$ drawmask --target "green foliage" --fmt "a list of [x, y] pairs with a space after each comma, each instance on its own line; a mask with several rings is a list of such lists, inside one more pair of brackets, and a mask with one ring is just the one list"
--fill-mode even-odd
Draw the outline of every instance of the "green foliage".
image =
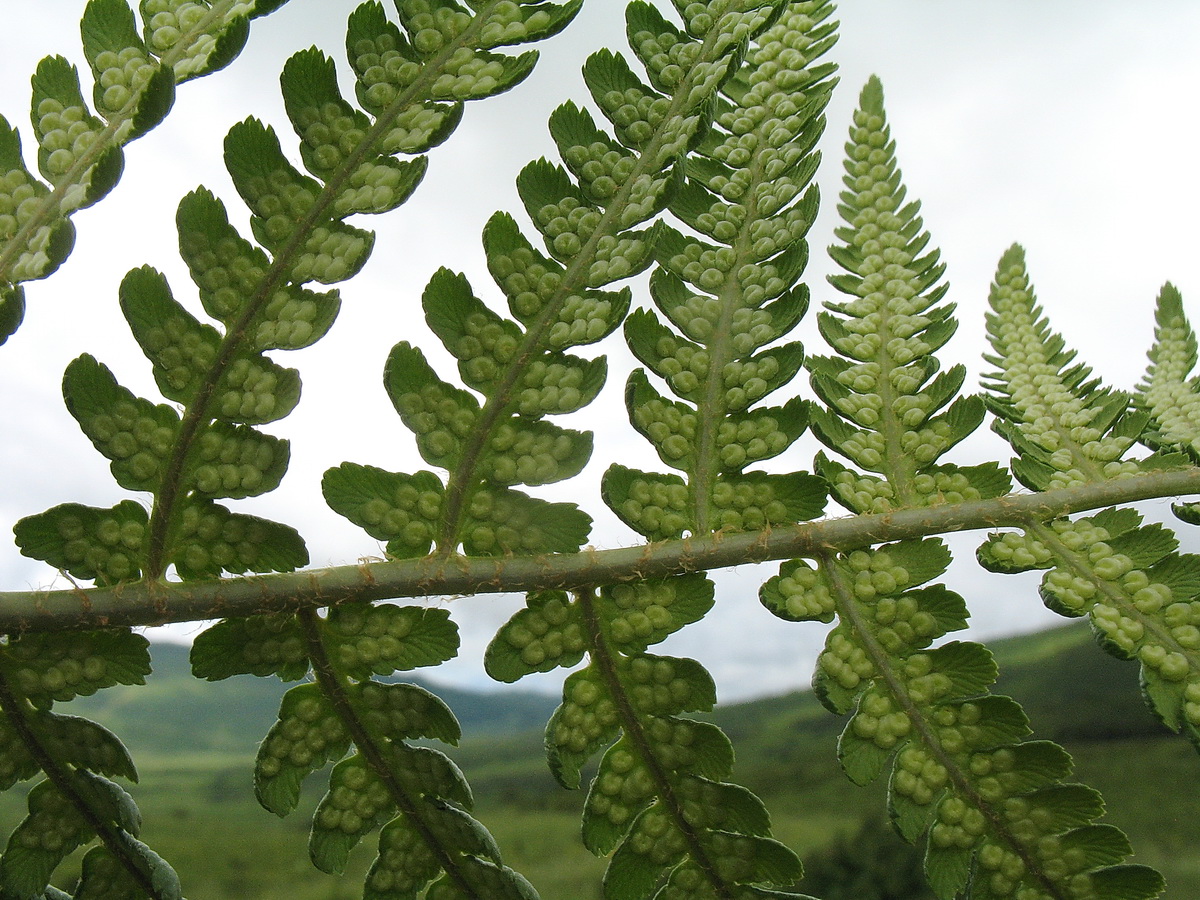
[[[774, 837], [766, 805], [732, 778], [734, 745], [711, 720], [716, 685], [699, 661], [648, 651], [707, 614], [717, 597], [704, 569], [770, 558], [783, 561], [759, 597], [783, 621], [833, 623], [813, 681], [822, 704], [848, 719], [836, 755], [848, 779], [861, 786], [888, 772], [887, 811], [900, 837], [923, 846], [924, 876], [941, 900], [1150, 900], [1164, 889], [1156, 870], [1124, 862], [1133, 851], [1093, 788], [1071, 782], [1072, 757], [1055, 742], [1035, 739], [1021, 705], [993, 691], [999, 668], [983, 645], [944, 639], [968, 623], [968, 602], [938, 582], [951, 562], [943, 532], [992, 527], [978, 561], [998, 573], [1046, 569], [1040, 596], [1057, 614], [1088, 617], [1103, 648], [1138, 663], [1150, 709], [1200, 747], [1200, 569], [1170, 529], [1119, 503], [1199, 491], [1196, 340], [1174, 287], [1162, 289], [1149, 368], [1135, 396], [1105, 388], [1052, 331], [1034, 297], [1019, 246], [1002, 256], [986, 321], [994, 350], [983, 396], [963, 394], [967, 370], [936, 359], [958, 329], [940, 257], [902, 180], [877, 78], [863, 88], [850, 131], [831, 284], [845, 296], [814, 317], [831, 355], [811, 357], [793, 336], [809, 308], [807, 236], [818, 210], [816, 145], [834, 84], [830, 0], [715, 0], [627, 6], [630, 59], [602, 48], [582, 66], [591, 106], [563, 102], [548, 122], [561, 162], [531, 161], [516, 179], [520, 200], [544, 251], [512, 212], [496, 212], [482, 231], [484, 256], [503, 303], [489, 303], [460, 272], [439, 268], [421, 295], [425, 320], [458, 371], [448, 378], [438, 356], [402, 339], [385, 359], [382, 384], [429, 470], [398, 472], [348, 461], [325, 472], [326, 503], [385, 546], [386, 561], [303, 572], [310, 552], [295, 528], [225, 506], [275, 491], [289, 467], [289, 441], [268, 432], [300, 403], [301, 377], [273, 354], [312, 346], [336, 324], [342, 284], [367, 264], [375, 238], [354, 216], [393, 213], [420, 185], [429, 152], [452, 136], [467, 103], [515, 88], [536, 65], [537, 51], [497, 52], [554, 36], [574, 19], [582, 0], [395, 0], [396, 17], [372, 0], [350, 14], [345, 44], [354, 98], [343, 96], [337, 61], [314, 48], [292, 55], [279, 80], [296, 147], [255, 117], [231, 127], [223, 163], [250, 216], [248, 237], [222, 199], [201, 185], [179, 202], [175, 228], [204, 322], [152, 267], [134, 268], [119, 285], [120, 308], [165, 403], [135, 393], [93, 355], [76, 358], [63, 375], [64, 403], [129, 498], [105, 509], [66, 502], [15, 524], [18, 549], [78, 582], [70, 592], [0, 596], [0, 787], [38, 778], [0, 860], [4, 898], [180, 898], [179, 877], [146, 843], [132, 795], [109, 778], [138, 779], [132, 759], [114, 734], [53, 705], [146, 679], [150, 656], [128, 624], [221, 619], [194, 640], [192, 673], [211, 682], [242, 674], [292, 682], [254, 760], [254, 795], [281, 817], [300, 810], [306, 780], [329, 781], [310, 818], [309, 859], [323, 873], [346, 872], [356, 845], [379, 832], [362, 890], [365, 900], [532, 900], [538, 896], [479, 819], [464, 772], [431, 742], [457, 745], [462, 728], [442, 699], [393, 675], [456, 657], [460, 636], [446, 609], [380, 602], [448, 592], [456, 571], [488, 572], [471, 590], [529, 592], [485, 652], [486, 671], [501, 682], [572, 667], [544, 736], [551, 775], [566, 789], [591, 781], [582, 808], [582, 845], [607, 861], [605, 900], [795, 898], [801, 859]], [[124, 144], [147, 133], [171, 111], [176, 85], [228, 65], [248, 39], [249, 22], [282, 2], [90, 0], [80, 27], [94, 90], [89, 104], [78, 71], [61, 57], [43, 59], [31, 83], [37, 177], [27, 168], [18, 131], [0, 119], [0, 338], [24, 317], [24, 283], [50, 275], [72, 249], [71, 213], [103, 198], [120, 179]], [[577, 348], [614, 340], [618, 329], [639, 363], [624, 386], [629, 420], [672, 472], [647, 472], [612, 461], [600, 480], [603, 502], [648, 544], [612, 551], [586, 550], [593, 518], [575, 502], [538, 497], [536, 488], [571, 481], [591, 462], [594, 436], [550, 420], [586, 410], [607, 385], [608, 359]], [[989, 415], [1017, 454], [1009, 467], [944, 460]], [[785, 468], [809, 425], [821, 444], [812, 473]], [[66, 858], [88, 845], [69, 896], [50, 884]], [[629, 279], [647, 272], [650, 306], [637, 305]], [[853, 515], [818, 521], [831, 497]], [[1183, 523], [1200, 523], [1196, 505], [1174, 507]], [[815, 400], [792, 386], [806, 368]]]

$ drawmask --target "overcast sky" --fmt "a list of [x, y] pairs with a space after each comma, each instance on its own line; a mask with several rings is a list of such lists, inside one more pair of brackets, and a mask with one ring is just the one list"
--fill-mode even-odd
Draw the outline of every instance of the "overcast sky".
[[[1153, 330], [1153, 301], [1164, 280], [1175, 282], [1194, 316], [1200, 303], [1197, 258], [1196, 96], [1200, 85], [1200, 4], [1185, 0], [1130, 4], [1124, 0], [846, 0], [839, 12], [843, 36], [830, 57], [840, 65], [841, 86], [830, 109], [820, 181], [826, 208], [811, 235], [814, 257], [807, 276], [817, 303], [835, 296], [824, 282], [845, 133], [858, 92], [870, 74], [879, 74], [909, 196], [922, 200], [926, 225], [943, 255], [962, 326], [941, 359], [981, 372], [987, 287], [1000, 254], [1014, 241], [1024, 243], [1037, 292], [1056, 329], [1116, 387], [1131, 387], [1142, 373]], [[344, 78], [343, 26], [353, 0], [295, 0], [254, 26], [247, 52], [225, 72], [183, 86], [167, 122], [128, 148], [125, 176], [108, 200], [76, 216], [77, 250], [54, 278], [27, 286], [27, 322], [0, 352], [0, 461], [7, 485], [0, 501], [0, 532], [18, 519], [66, 501], [110, 506], [124, 496], [61, 402], [60, 375], [70, 359], [89, 351], [111, 366], [125, 386], [157, 401], [148, 366], [119, 315], [116, 287], [127, 270], [148, 263], [167, 273], [177, 297], [198, 312], [194, 289], [177, 255], [173, 219], [177, 200], [201, 183], [218, 193], [245, 234], [246, 215], [220, 163], [221, 140], [230, 125], [252, 114], [276, 126], [293, 161], [299, 156], [279, 98], [278, 74], [288, 54], [314, 43], [335, 57]], [[535, 75], [509, 95], [469, 105], [462, 127], [432, 154], [429, 175], [413, 200], [393, 216], [359, 223], [379, 232], [375, 252], [360, 277], [342, 287], [343, 311], [331, 334], [312, 349], [278, 356], [301, 371], [305, 391], [298, 411], [270, 430], [292, 439], [292, 465], [280, 491], [235, 507], [296, 525], [306, 537], [314, 565], [340, 564], [380, 553], [377, 543], [323, 506], [320, 473], [346, 459], [406, 472], [424, 465], [381, 388], [382, 362], [396, 340], [431, 344], [419, 313], [419, 295], [432, 272], [442, 264], [468, 273], [478, 294], [496, 307], [501, 297], [486, 275], [478, 234], [492, 211], [520, 212], [513, 179], [526, 161], [554, 153], [544, 122], [559, 102], [586, 99], [578, 69], [588, 53], [602, 46], [626, 49], [617, 0], [589, 0], [574, 26], [547, 44]], [[666, 652], [697, 656], [712, 670], [725, 700], [807, 685], [824, 630], [811, 624], [784, 627], [757, 604], [757, 588], [771, 566], [723, 573], [714, 614], [665, 644]], [[77, 24], [82, 0], [0, 0], [6, 24], [0, 40], [0, 113], [21, 129], [28, 160], [33, 141], [28, 122], [28, 80], [41, 56], [59, 53], [82, 65]], [[954, 541], [961, 559], [947, 579], [972, 605], [976, 637], [1033, 629], [1057, 620], [1036, 599], [1036, 581], [982, 574], [971, 561], [978, 536]], [[610, 390], [570, 425], [597, 430], [594, 460], [580, 482], [542, 493], [551, 497], [594, 496], [598, 476], [612, 459], [661, 471], [659, 460], [627, 426], [620, 399], [630, 356], [610, 341]], [[482, 686], [481, 649], [521, 599], [486, 596], [451, 601], [464, 636], [464, 657], [436, 674], [457, 684]], [[0, 551], [0, 591], [63, 584], [56, 574], [10, 547]], [[636, 540], [596, 501], [594, 546], [614, 548]], [[997, 439], [980, 435], [965, 446], [957, 462], [1008, 456]], [[817, 443], [807, 435], [788, 453], [788, 466], [808, 469]], [[810, 315], [798, 335], [813, 352], [825, 352]], [[184, 639], [200, 626], [173, 630]], [[546, 677], [527, 685], [554, 688]]]

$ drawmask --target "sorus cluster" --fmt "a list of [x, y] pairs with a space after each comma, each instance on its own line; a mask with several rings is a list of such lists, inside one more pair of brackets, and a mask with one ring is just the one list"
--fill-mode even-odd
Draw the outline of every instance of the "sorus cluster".
[[146, 893], [143, 888], [120, 860], [105, 847], [94, 847], [88, 851], [83, 860], [80, 889], [85, 885], [88, 892], [97, 897], [104, 897], [108, 900], [137, 900]]
[[[19, 229], [27, 226], [37, 214], [47, 191], [43, 186], [33, 180], [23, 168], [16, 168], [0, 176], [0, 239], [7, 241], [14, 237]], [[11, 268], [11, 278], [14, 283], [39, 278], [50, 264], [49, 251], [52, 226], [44, 224], [37, 227], [26, 241], [25, 248], [16, 259]], [[82, 195], [78, 195], [76, 205], [82, 201]]]
[[[612, 198], [638, 168], [638, 158], [619, 146], [599, 139], [589, 144], [576, 144], [565, 148], [562, 153], [564, 161], [579, 178], [589, 197], [601, 203]], [[540, 230], [552, 239], [565, 232], [571, 231], [585, 237], [595, 230], [601, 219], [601, 211], [582, 206], [561, 216], [561, 209], [549, 203], [539, 214], [536, 220]], [[572, 221], [573, 216], [577, 218], [577, 222]], [[647, 180], [651, 176], [641, 176]]]
[[663, 124], [673, 109], [671, 98], [646, 93], [640, 88], [631, 86], [623, 90], [611, 89], [596, 96], [596, 101], [605, 115], [613, 124], [622, 142], [628, 146], [639, 147], [650, 139]]
[[807, 67], [827, 44], [817, 43], [823, 39], [814, 33], [820, 21], [833, 11], [827, 3], [793, 4], [785, 10], [778, 20], [756, 38], [756, 45], [751, 51], [749, 57], [751, 64], [749, 78], [752, 89], [757, 92], [775, 88], [781, 91], [792, 91], [801, 86], [808, 76]]
[[649, 808], [638, 817], [624, 845], [637, 855], [648, 859], [657, 866], [664, 867], [678, 863], [687, 855], [687, 845], [686, 840], [672, 820], [671, 814], [660, 806], [656, 805]]
[[467, 315], [461, 322], [459, 326], [461, 332], [457, 339], [450, 342], [448, 349], [462, 362], [465, 373], [477, 384], [487, 384], [495, 380], [503, 369], [512, 361], [521, 345], [521, 334], [515, 324], [483, 310], [477, 310]]
[[504, 485], [519, 484], [537, 485], [558, 481], [575, 474], [590, 451], [590, 436], [563, 429], [541, 420], [527, 424], [511, 419], [497, 426], [489, 444], [492, 453], [482, 464], [491, 482]]
[[382, 896], [415, 896], [417, 892], [440, 873], [441, 867], [425, 839], [412, 827], [404, 817], [396, 817], [381, 830], [379, 840], [379, 854], [367, 876], [366, 882], [368, 893], [375, 892]]
[[729, 43], [736, 43], [746, 39], [759, 29], [772, 10], [765, 4], [760, 8], [747, 11], [739, 11], [740, 5], [731, 0], [699, 0], [682, 6], [681, 13], [689, 33], [698, 37], [703, 36], [715, 27]]
[[345, 185], [334, 201], [333, 207], [339, 217], [343, 217], [355, 213], [377, 214], [389, 211], [402, 203], [411, 192], [414, 181], [413, 165], [396, 162], [388, 158], [377, 161], [368, 161], [361, 164], [352, 172]]
[[[43, 159], [42, 168], [46, 176], [54, 181], [68, 172], [93, 145], [102, 126], [101, 122], [90, 115], [79, 97], [75, 103], [46, 96], [37, 103], [34, 119], [35, 132]], [[27, 198], [12, 195], [11, 200], [17, 212], [17, 221], [22, 220], [20, 204]], [[8, 230], [0, 218], [0, 235]], [[20, 187], [19, 183], [10, 186], [10, 190]]]
[[489, 253], [489, 266], [493, 276], [509, 298], [513, 314], [523, 321], [529, 321], [539, 313], [546, 302], [552, 299], [558, 290], [561, 282], [561, 269], [555, 264], [550, 264], [526, 245], [515, 247], [507, 252]]
[[327, 619], [326, 630], [337, 646], [329, 652], [336, 669], [353, 677], [365, 677], [371, 674], [388, 675], [400, 668], [409, 668], [401, 664], [406, 652], [405, 642], [423, 612], [420, 608], [383, 604], [373, 605], [356, 603], [335, 606]]
[[435, 80], [430, 89], [431, 97], [442, 100], [463, 101], [486, 97], [506, 87], [508, 83], [505, 60], [501, 58], [489, 58], [472, 48], [460, 47], [454, 51], [441, 67], [443, 71]]
[[612, 733], [619, 723], [618, 709], [599, 680], [594, 677], [590, 668], [569, 677], [564, 687], [563, 702], [553, 720], [554, 725], [552, 733], [548, 737], [552, 744], [574, 753], [584, 753], [603, 736]]
[[573, 412], [585, 405], [593, 398], [595, 390], [584, 383], [589, 370], [585, 362], [574, 357], [560, 357], [551, 361], [536, 360], [530, 363], [522, 376], [517, 397], [517, 408], [522, 415], [532, 417]]
[[549, 248], [557, 259], [568, 260], [579, 252], [583, 244], [601, 224], [603, 216], [601, 211], [582, 202], [578, 197], [569, 195], [556, 202], [543, 205], [535, 214], [535, 221], [539, 229], [546, 237]]
[[702, 48], [699, 43], [683, 39], [670, 31], [655, 33], [640, 29], [629, 38], [631, 47], [645, 65], [653, 82], [665, 90], [670, 91], [679, 85], [699, 58]]
[[[204, 20], [212, 11], [210, 5], [196, 0], [146, 0], [143, 7], [147, 25], [147, 42], [156, 54], [164, 55], [176, 49], [177, 57], [173, 62], [176, 80], [181, 81], [202, 73], [209, 56], [216, 47], [217, 35], [206, 31], [197, 33]], [[253, 9], [253, 3], [238, 2], [230, 5], [224, 15], [224, 22], [230, 22], [236, 17], [248, 15]], [[181, 53], [178, 46], [184, 40], [188, 42]]]
[[258, 350], [279, 349], [298, 349], [308, 346], [318, 338], [336, 311], [335, 301], [328, 295], [314, 294], [306, 291], [290, 287], [275, 292], [263, 311], [263, 316], [256, 329], [254, 344]]
[[641, 655], [631, 658], [622, 658], [618, 665], [631, 703], [640, 715], [665, 716], [693, 708], [696, 694], [692, 680], [688, 676], [686, 661], [668, 657]]
[[419, 61], [410, 58], [399, 50], [394, 34], [382, 29], [372, 38], [360, 37], [351, 48], [352, 63], [362, 86], [360, 93], [365, 107], [376, 116], [380, 115], [395, 102], [400, 93], [411, 85], [420, 75], [422, 67]]
[[330, 100], [318, 106], [307, 107], [296, 112], [295, 119], [306, 152], [305, 161], [313, 172], [324, 179], [343, 163], [345, 158], [359, 149], [365, 140], [368, 123], [365, 117], [344, 103]]
[[388, 540], [390, 554], [401, 548], [392, 546], [391, 541], [418, 554], [428, 550], [434, 535], [433, 529], [441, 514], [442, 494], [440, 490], [424, 489], [406, 479], [399, 479], [393, 489], [383, 496], [377, 495], [365, 500], [355, 508], [344, 510], [350, 518], [367, 529], [373, 535]]
[[781, 567], [779, 575], [767, 580], [760, 592], [761, 601], [772, 611], [783, 617], [798, 621], [814, 620], [831, 623], [835, 615], [836, 603], [829, 586], [820, 573], [805, 561], [797, 559], [784, 563]]
[[[649, 771], [641, 762], [624, 738], [606, 752], [599, 771], [592, 785], [587, 798], [585, 815], [597, 815], [605, 818], [613, 825], [624, 826], [654, 798], [657, 788]], [[667, 720], [649, 720], [653, 723]]]
[[1006, 571], [1024, 571], [1037, 568], [1045, 568], [1053, 562], [1055, 556], [1052, 550], [1036, 537], [1028, 533], [1016, 532], [1008, 532], [992, 536], [979, 550], [980, 559], [988, 565]]
[[93, 578], [102, 583], [113, 583], [138, 577], [140, 571], [139, 562], [143, 545], [146, 522], [145, 510], [130, 500], [113, 510], [101, 510], [84, 507], [73, 507], [63, 510], [54, 517], [54, 527], [62, 541], [63, 566], [78, 577]]
[[524, 554], [566, 549], [578, 549], [579, 543], [565, 549], [563, 541], [557, 540], [545, 519], [545, 508], [538, 505], [525, 495], [512, 491], [482, 487], [473, 493], [468, 504], [468, 514], [463, 532], [463, 542], [466, 553], [491, 556], [507, 554]]
[[777, 489], [781, 482], [770, 478], [741, 478], [733, 477], [718, 477], [712, 489], [711, 498], [713, 509], [710, 523], [714, 528], [730, 531], [746, 531], [763, 529], [769, 525], [787, 523], [793, 520], [792, 511]]
[[120, 481], [156, 489], [161, 466], [172, 448], [178, 425], [177, 414], [165, 408], [157, 407], [118, 388], [120, 398], [106, 408], [88, 415], [77, 406], [81, 427], [101, 452], [113, 462], [113, 470]]
[[218, 416], [235, 422], [252, 423], [265, 423], [280, 418], [290, 411], [295, 401], [279, 396], [285, 388], [292, 388], [297, 380], [294, 370], [285, 370], [264, 357], [236, 359], [224, 372], [215, 396], [215, 405]]
[[428, 149], [436, 136], [443, 133], [446, 126], [453, 107], [447, 104], [430, 104], [412, 106], [400, 111], [391, 122], [390, 131], [380, 140], [379, 149], [385, 154], [406, 153], [418, 153]]
[[367, 725], [392, 740], [420, 737], [440, 737], [452, 739], [457, 737], [458, 727], [450, 710], [434, 695], [411, 684], [384, 684], [374, 681], [361, 683], [357, 691], [358, 706]]
[[140, 47], [126, 47], [117, 52], [106, 50], [99, 53], [90, 61], [96, 78], [95, 98], [99, 111], [110, 120], [118, 116], [129, 117], [117, 134], [119, 140], [132, 126], [133, 105], [149, 80], [157, 70], [157, 63]]
[[37, 763], [33, 760], [23, 742], [9, 726], [6, 720], [0, 718], [0, 789], [6, 790], [21, 780], [32, 777], [38, 770]]
[[47, 699], [65, 702], [76, 696], [87, 696], [114, 683], [109, 662], [92, 641], [67, 641], [52, 635], [28, 635], [18, 640], [10, 641], [6, 648], [10, 676], [21, 693], [39, 703]]
[[192, 319], [183, 315], [178, 315], [147, 328], [140, 335], [140, 342], [143, 347], [172, 389], [178, 393], [190, 392], [195, 389], [195, 384], [211, 367], [216, 357], [220, 339], [214, 329], [200, 326]]
[[254, 571], [260, 560], [263, 546], [272, 538], [271, 523], [248, 516], [233, 513], [220, 505], [208, 502], [197, 502], [187, 506], [180, 516], [175, 542], [174, 560], [177, 566], [194, 576], [216, 574], [222, 570], [232, 573]]
[[660, 397], [654, 396], [636, 405], [631, 412], [635, 426], [658, 448], [660, 454], [666, 462], [676, 468], [685, 468], [689, 465], [693, 451], [699, 417], [682, 405], [667, 401]]
[[249, 617], [240, 620], [239, 627], [238, 651], [248, 673], [262, 675], [290, 670], [289, 674], [295, 673], [294, 677], [301, 677], [307, 668], [308, 656], [304, 640], [294, 617], [290, 615], [265, 615]]
[[616, 501], [616, 510], [627, 523], [640, 533], [652, 539], [663, 540], [677, 538], [690, 526], [687, 511], [689, 492], [687, 486], [679, 479], [637, 472], [630, 480], [626, 490], [626, 496]]
[[200, 434], [196, 442], [191, 480], [196, 491], [214, 497], [240, 497], [255, 496], [273, 488], [286, 465], [287, 457], [287, 444], [279, 439], [261, 434], [243, 426], [228, 427], [216, 422]]
[[[779, 336], [769, 312], [759, 309], [738, 308], [733, 311], [730, 318], [729, 327], [732, 337], [731, 344], [735, 353], [740, 356], [745, 356]], [[702, 295], [692, 294], [685, 302], [671, 309], [670, 314], [672, 319], [692, 340], [705, 341], [710, 339], [724, 312], [724, 306], [718, 300]]]
[[[239, 237], [231, 228], [222, 227], [223, 236], [215, 239], [208, 231], [184, 227], [180, 229], [181, 252], [187, 261], [194, 281], [200, 289], [206, 309], [222, 321], [228, 321], [261, 286], [266, 274], [267, 262], [264, 254]], [[204, 205], [224, 219], [224, 210], [214, 198], [210, 201], [201, 194], [194, 194], [190, 202], [197, 206]]]
[[[406, 0], [404, 5], [405, 21], [411, 33], [414, 47], [424, 55], [435, 53], [447, 43], [455, 40], [471, 25], [473, 18], [468, 12], [422, 0]], [[505, 35], [520, 35], [517, 40], [546, 27], [551, 22], [551, 13], [547, 10], [524, 11], [517, 2], [506, 2], [498, 5], [489, 17], [486, 25], [493, 43], [508, 42]]]
[[[331, 225], [314, 227], [305, 243], [303, 252], [297, 255], [290, 272], [290, 278], [299, 284], [313, 279], [323, 284], [331, 284], [348, 278], [360, 267], [370, 250], [371, 238], [367, 233], [344, 226]], [[289, 236], [294, 225], [288, 221], [287, 227]]]
[[861, 646], [839, 628], [830, 635], [825, 648], [818, 658], [818, 668], [845, 690], [855, 690], [866, 680], [873, 678], [876, 673], [875, 667]]
[[604, 603], [603, 612], [609, 638], [624, 649], [633, 647], [642, 648], [661, 639], [678, 628], [670, 609], [679, 598], [677, 586], [672, 579], [606, 586], [603, 590]]
[[1072, 847], [1073, 842], [1056, 833], [1075, 823], [1073, 816], [1065, 816], [1049, 806], [1053, 803], [1035, 795], [1028, 797], [1010, 797], [1001, 806], [1007, 825], [1031, 851], [1038, 864], [1037, 869], [1055, 885], [1053, 893], [1026, 882], [1027, 864], [1016, 851], [984, 836], [980, 824], [981, 815], [957, 798], [947, 798], [939, 809], [939, 821], [931, 834], [931, 840], [944, 847], [981, 844], [977, 856], [982, 883], [993, 897], [1017, 900], [1049, 900], [1053, 897], [1068, 897], [1072, 900], [1095, 900], [1099, 895], [1089, 871], [1095, 864], [1095, 859], [1088, 851], [1086, 842]]
[[586, 641], [578, 611], [564, 593], [547, 591], [529, 595], [527, 608], [516, 613], [499, 633], [499, 638], [519, 654], [522, 662], [533, 670], [546, 671], [560, 665], [571, 665], [579, 660], [586, 648]]
[[472, 409], [462, 392], [455, 392], [441, 381], [424, 384], [419, 390], [406, 392], [395, 399], [395, 404], [405, 423], [414, 433], [423, 457], [432, 463], [440, 465], [455, 462], [460, 457], [462, 441], [473, 431], [478, 412], [477, 407]]
[[280, 712], [280, 717], [261, 744], [256, 761], [256, 778], [271, 779], [280, 775], [286, 767], [310, 771], [322, 765], [331, 758], [335, 759], [343, 755], [349, 746], [349, 737], [337, 714], [315, 685], [303, 685], [289, 691]]
[[313, 826], [327, 832], [339, 831], [346, 835], [359, 835], [369, 830], [382, 818], [389, 816], [394, 812], [394, 804], [384, 784], [357, 754], [339, 764], [333, 770], [330, 781], [330, 790], [326, 793], [314, 815]]
[[42, 781], [31, 790], [28, 799], [29, 815], [13, 832], [9, 841], [9, 848], [18, 848], [35, 853], [42, 852], [60, 855], [90, 840], [95, 834], [71, 801], [66, 798], [48, 781]]
[[531, 4], [525, 7], [512, 0], [505, 0], [493, 8], [480, 32], [478, 42], [481, 47], [489, 47], [519, 43], [533, 39], [553, 23], [553, 18], [549, 10], [536, 7]]
[[298, 222], [304, 218], [316, 200], [319, 185], [315, 181], [303, 177], [288, 166], [285, 161], [278, 160], [275, 169], [267, 175], [254, 175], [242, 180], [239, 189], [252, 209], [263, 221], [264, 235], [273, 247], [283, 243], [290, 237]]

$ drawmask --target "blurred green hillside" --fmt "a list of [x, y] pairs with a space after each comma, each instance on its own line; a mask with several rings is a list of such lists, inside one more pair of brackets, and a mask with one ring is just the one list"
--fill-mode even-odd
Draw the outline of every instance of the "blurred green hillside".
[[[95, 717], [123, 737], [138, 762], [142, 783], [132, 789], [145, 817], [144, 838], [178, 868], [190, 900], [346, 900], [361, 897], [361, 881], [324, 876], [306, 861], [306, 814], [321, 796], [323, 775], [311, 778], [304, 808], [283, 821], [257, 807], [251, 792], [251, 764], [256, 745], [273, 721], [285, 685], [273, 679], [236, 678], [210, 685], [191, 678], [184, 647], [158, 643], [154, 648], [155, 673], [144, 688], [114, 688], [73, 704], [71, 712]], [[1003, 673], [997, 691], [1015, 696], [1027, 709], [1037, 736], [1062, 742], [1076, 759], [1078, 777], [1100, 789], [1109, 804], [1107, 820], [1127, 831], [1139, 853], [1135, 860], [1159, 867], [1169, 878], [1167, 900], [1189, 900], [1200, 895], [1200, 803], [1197, 793], [1200, 759], [1185, 739], [1170, 734], [1145, 710], [1137, 686], [1137, 670], [1098, 651], [1085, 625], [1074, 625], [992, 643]], [[920, 858], [878, 824], [886, 817], [882, 783], [857, 789], [839, 771], [835, 753], [842, 720], [826, 712], [808, 691], [720, 707], [709, 717], [727, 731], [738, 753], [735, 779], [759, 793], [772, 813], [776, 835], [806, 856], [810, 878], [799, 887], [829, 900], [925, 900], [929, 895], [905, 881]], [[584, 793], [558, 789], [545, 769], [541, 730], [556, 700], [530, 691], [474, 692], [434, 687], [461, 720], [466, 740], [448, 751], [466, 772], [476, 795], [476, 814], [496, 835], [509, 863], [530, 878], [545, 900], [598, 900], [604, 861], [591, 857], [578, 842], [578, 816]], [[24, 785], [0, 797], [0, 823], [13, 825], [22, 815]], [[364, 871], [375, 854], [369, 837], [351, 859], [357, 873]]]

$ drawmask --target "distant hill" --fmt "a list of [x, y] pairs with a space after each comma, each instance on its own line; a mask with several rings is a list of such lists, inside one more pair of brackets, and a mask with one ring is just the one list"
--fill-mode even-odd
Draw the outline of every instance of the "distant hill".
[[[253, 749], [275, 718], [282, 694], [291, 686], [276, 679], [241, 676], [214, 683], [205, 683], [191, 676], [186, 646], [158, 641], [151, 646], [154, 671], [145, 686], [111, 688], [72, 704], [71, 711], [97, 718], [121, 736], [134, 751], [240, 752]], [[1162, 728], [1144, 706], [1138, 689], [1135, 665], [1113, 659], [1096, 648], [1085, 625], [1075, 623], [1043, 632], [991, 642], [1002, 672], [996, 691], [1014, 696], [1026, 707], [1038, 736], [1060, 741], [1108, 739], [1162, 734]], [[826, 711], [808, 690], [789, 694], [719, 707], [710, 717], [727, 731], [743, 758], [791, 759], [799, 734], [807, 740], [834, 739], [844, 722]], [[522, 690], [472, 691], [432, 684], [419, 678], [408, 679], [434, 690], [456, 712], [468, 744], [478, 738], [493, 748], [498, 738], [513, 739], [516, 746], [540, 746], [540, 733], [558, 701], [544, 694]]]
[[[117, 733], [129, 746], [136, 758], [138, 751], [204, 753], [252, 753], [277, 716], [281, 696], [293, 685], [276, 679], [239, 676], [210, 684], [191, 676], [188, 647], [168, 642], [154, 642], [151, 647], [153, 672], [144, 686], [118, 686], [72, 702], [70, 712], [93, 717]], [[553, 697], [529, 691], [505, 691], [502, 697], [488, 692], [460, 690], [409, 677], [404, 679], [431, 689], [451, 707], [466, 734], [481, 737], [542, 728], [558, 702]]]

